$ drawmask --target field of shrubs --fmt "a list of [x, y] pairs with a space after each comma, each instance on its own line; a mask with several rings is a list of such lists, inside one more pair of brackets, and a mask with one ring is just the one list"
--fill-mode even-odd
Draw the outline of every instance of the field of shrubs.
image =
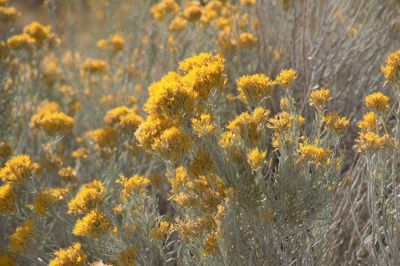
[[400, 265], [400, 2], [395, 0], [63, 0], [27, 1], [0, 0], [0, 266], [27, 265], [71, 266], [190, 265]]

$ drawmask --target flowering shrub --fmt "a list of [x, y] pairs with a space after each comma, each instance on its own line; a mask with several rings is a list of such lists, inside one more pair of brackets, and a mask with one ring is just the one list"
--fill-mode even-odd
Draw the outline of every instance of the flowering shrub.
[[121, 0], [46, 1], [29, 14], [24, 8], [27, 2], [0, 0], [0, 99], [0, 223], [0, 265], [342, 265], [399, 265], [400, 229], [398, 199], [398, 174], [400, 131], [400, 67], [398, 3], [390, 0], [350, 1], [263, 1], [249, 0], [231, 1]]

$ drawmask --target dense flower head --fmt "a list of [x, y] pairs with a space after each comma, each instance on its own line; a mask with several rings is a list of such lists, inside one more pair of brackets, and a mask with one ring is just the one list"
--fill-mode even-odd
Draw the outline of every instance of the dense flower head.
[[245, 103], [253, 104], [259, 102], [263, 99], [270, 96], [273, 90], [275, 83], [268, 77], [262, 74], [253, 74], [255, 75], [242, 76], [237, 82], [237, 88], [239, 92], [239, 96], [241, 100]]
[[115, 182], [118, 183], [122, 186], [122, 189], [120, 194], [121, 200], [122, 198], [125, 202], [126, 201], [131, 197], [133, 193], [141, 193], [146, 187], [150, 182], [150, 180], [143, 176], [135, 175], [127, 179], [125, 176], [120, 176], [120, 178]]
[[5, 185], [0, 186], [0, 214], [12, 213], [15, 209], [16, 199], [14, 191], [13, 193], [13, 188], [10, 183], [3, 184]]
[[343, 116], [339, 116], [339, 115], [335, 113], [331, 113], [326, 115], [321, 120], [325, 123], [328, 130], [338, 133], [343, 133], [345, 129], [349, 126], [350, 122], [347, 118]]
[[17, 35], [11, 36], [7, 41], [7, 47], [8, 47], [13, 50], [29, 50], [33, 48], [36, 43], [35, 39], [30, 36], [31, 35], [25, 34], [19, 34]]
[[256, 36], [250, 33], [246, 32], [240, 34], [237, 40], [237, 43], [239, 47], [245, 47], [254, 46], [252, 45], [256, 44], [257, 40]]
[[282, 70], [276, 78], [276, 82], [283, 88], [286, 89], [290, 88], [297, 76], [297, 74], [295, 70], [291, 69], [284, 69], [286, 70]]
[[252, 146], [256, 144], [259, 140], [261, 136], [261, 135], [258, 129], [258, 125], [250, 114], [246, 112], [243, 113], [237, 116], [231, 121], [228, 123], [227, 128], [235, 134], [239, 135], [242, 139], [246, 141]]
[[95, 74], [99, 73], [100, 74], [105, 73], [107, 70], [107, 65], [106, 61], [101, 60], [97, 59], [86, 59], [81, 65], [81, 67], [83, 71], [88, 73]]
[[386, 57], [385, 65], [381, 67], [381, 70], [386, 80], [393, 83], [393, 84], [400, 85], [400, 49], [390, 54]]
[[394, 147], [394, 141], [388, 136], [390, 135], [385, 134], [381, 136], [373, 132], [360, 132], [358, 138], [354, 141], [356, 142], [355, 147], [355, 149], [359, 152], [366, 152], [370, 151], [383, 149], [390, 148]]
[[202, 15], [202, 9], [200, 5], [197, 2], [193, 1], [194, 2], [189, 2], [185, 7], [183, 11], [183, 14], [186, 19], [193, 22], [194, 21], [196, 21], [200, 19]]
[[209, 114], [200, 114], [199, 118], [193, 118], [192, 121], [192, 128], [196, 135], [200, 137], [207, 136], [215, 132], [216, 130], [215, 124], [214, 126], [213, 124], [213, 120], [211, 115]]
[[169, 26], [169, 30], [175, 32], [179, 32], [183, 30], [186, 26], [188, 21], [184, 18], [180, 16], [176, 16], [171, 22]]
[[104, 187], [102, 183], [98, 180], [93, 180], [92, 182], [82, 185], [79, 191], [76, 195], [68, 204], [68, 213], [85, 213], [95, 208], [99, 204], [103, 201], [104, 197]]
[[148, 113], [154, 113], [173, 119], [179, 120], [186, 114], [191, 114], [195, 108], [194, 104], [197, 96], [192, 87], [185, 84], [177, 73], [173, 72], [169, 72], [159, 81], [152, 84], [149, 88], [149, 97], [144, 106], [144, 111]]
[[254, 109], [252, 115], [253, 120], [258, 124], [262, 126], [266, 125], [270, 114], [270, 112], [269, 110], [262, 107], [258, 107]]
[[54, 42], [52, 43], [57, 44], [59, 40], [52, 34], [50, 26], [45, 26], [37, 22], [32, 22], [24, 27], [23, 29], [23, 33], [28, 35], [34, 39], [36, 45], [41, 46], [45, 43], [43, 42], [49, 41]]
[[87, 256], [81, 249], [81, 244], [79, 243], [74, 243], [74, 244], [67, 248], [63, 249], [61, 249], [55, 252], [55, 258], [54, 258], [49, 262], [49, 266], [82, 266], [87, 265], [86, 260], [87, 262]]
[[162, 133], [167, 129], [173, 126], [173, 122], [170, 120], [156, 114], [150, 114], [146, 119], [139, 127], [137, 131], [135, 132], [135, 136], [139, 143], [141, 147], [145, 149], [150, 150], [153, 144], [157, 138], [159, 138]]
[[357, 123], [358, 128], [365, 131], [375, 131], [377, 127], [377, 120], [374, 112], [369, 112], [365, 114], [364, 114], [363, 118]]
[[177, 127], [173, 126], [173, 127], [167, 129], [162, 132], [159, 138], [156, 139], [152, 145], [152, 149], [158, 153], [161, 157], [167, 160], [172, 160], [177, 161], [182, 156], [188, 152], [192, 145], [190, 136]]
[[44, 189], [37, 194], [34, 203], [34, 209], [35, 213], [39, 215], [43, 215], [47, 209], [48, 210], [51, 207], [64, 201], [69, 190], [66, 188], [59, 188], [56, 187], [52, 188], [48, 188]]
[[272, 118], [270, 118], [268, 127], [278, 131], [286, 130], [290, 128], [293, 125], [297, 126], [301, 126], [304, 122], [304, 118], [301, 116], [293, 116], [286, 112], [281, 112], [277, 114]]
[[5, 182], [11, 182], [20, 183], [24, 181], [27, 177], [31, 175], [39, 169], [39, 165], [35, 163], [32, 163], [30, 157], [22, 154], [23, 155], [18, 155], [11, 158], [6, 162], [4, 167], [0, 169], [0, 178]]
[[87, 138], [93, 141], [100, 147], [114, 147], [116, 143], [117, 138], [116, 133], [112, 128], [108, 127], [102, 127], [104, 128], [99, 128], [94, 130], [87, 133]]
[[163, 0], [158, 3], [151, 6], [150, 11], [153, 17], [159, 21], [163, 20], [166, 15], [171, 13], [175, 13], [179, 11], [179, 5], [173, 0]]
[[32, 220], [28, 219], [30, 220], [25, 220], [22, 224], [17, 227], [15, 231], [10, 237], [8, 246], [11, 251], [15, 252], [19, 252], [23, 251], [26, 247], [31, 236], [32, 236], [33, 231], [33, 225]]
[[254, 6], [256, 2], [256, 0], [240, 0], [240, 4], [243, 5], [250, 6]]
[[107, 126], [115, 128], [122, 131], [127, 131], [134, 132], [143, 121], [142, 117], [141, 117], [135, 113], [137, 112], [133, 109], [125, 106], [121, 106], [110, 110], [106, 113], [104, 117], [104, 121]]
[[0, 7], [0, 21], [4, 23], [9, 23], [14, 21], [20, 14], [15, 7], [1, 6]]
[[365, 102], [366, 107], [379, 114], [381, 114], [385, 112], [389, 107], [389, 98], [385, 95], [379, 92], [375, 92], [366, 96], [364, 100]]
[[266, 152], [261, 151], [257, 148], [254, 148], [247, 153], [247, 161], [253, 170], [256, 170], [262, 166], [264, 162], [266, 156]]
[[62, 135], [67, 133], [71, 131], [75, 123], [74, 119], [62, 112], [47, 112], [38, 116], [34, 115], [31, 120], [35, 127], [43, 129], [50, 136], [58, 134]]
[[73, 234], [77, 236], [83, 236], [91, 238], [97, 238], [108, 232], [111, 228], [112, 225], [107, 215], [102, 213], [95, 209], [86, 214], [82, 219], [77, 220], [74, 226], [73, 230]]
[[179, 69], [185, 74], [182, 78], [182, 82], [187, 86], [191, 88], [203, 99], [207, 99], [210, 93], [213, 89], [220, 90], [224, 89], [226, 82], [226, 78], [224, 74], [225, 67], [224, 66], [224, 59], [219, 55], [214, 55], [202, 53], [189, 58], [184, 60], [179, 63]]
[[327, 148], [318, 147], [313, 145], [300, 145], [299, 149], [300, 161], [305, 162], [313, 162], [319, 164], [325, 162], [329, 156], [331, 152], [331, 150]]
[[15, 266], [17, 265], [15, 257], [15, 254], [9, 253], [0, 253], [0, 265], [9, 266]]
[[125, 45], [125, 41], [124, 39], [121, 35], [117, 34], [113, 35], [112, 35], [107, 39], [101, 39], [97, 42], [97, 46], [102, 49], [109, 50], [114, 54], [115, 54], [123, 50]]
[[2, 141], [0, 141], [0, 157], [3, 157], [4, 158], [11, 154], [12, 150], [12, 149], [6, 142]]
[[311, 92], [309, 100], [310, 105], [315, 107], [318, 108], [324, 107], [328, 102], [331, 98], [329, 89], [323, 88], [321, 89], [315, 90]]

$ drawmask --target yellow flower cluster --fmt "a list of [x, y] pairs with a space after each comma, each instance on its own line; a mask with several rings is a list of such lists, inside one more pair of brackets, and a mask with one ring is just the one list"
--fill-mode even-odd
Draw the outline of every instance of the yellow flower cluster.
[[24, 250], [27, 246], [29, 240], [32, 235], [33, 225], [32, 220], [25, 220], [21, 225], [17, 227], [15, 231], [10, 237], [8, 246], [11, 251], [16, 252], [20, 252]]
[[46, 188], [38, 193], [36, 196], [34, 203], [34, 209], [35, 213], [39, 215], [43, 215], [49, 208], [64, 201], [69, 190], [66, 188]]
[[373, 132], [360, 132], [359, 136], [358, 137], [355, 142], [356, 142], [355, 147], [358, 152], [366, 152], [374, 150], [378, 150], [387, 148], [391, 148], [395, 145], [392, 139], [390, 139], [389, 135], [385, 134], [383, 136], [379, 136], [379, 135]]
[[72, 233], [77, 236], [83, 236], [91, 238], [97, 238], [103, 235], [109, 231], [112, 225], [108, 217], [104, 214], [95, 209], [86, 214], [82, 219], [77, 220], [74, 226]]
[[0, 214], [12, 213], [15, 209], [15, 205], [16, 197], [14, 191], [13, 193], [13, 188], [10, 183], [3, 184], [5, 185], [0, 186]]
[[133, 193], [139, 193], [143, 192], [146, 187], [150, 182], [150, 180], [149, 179], [142, 176], [134, 175], [133, 177], [127, 178], [123, 176], [122, 176], [115, 182], [118, 183], [122, 186], [121, 194], [120, 192], [120, 198], [125, 201], [129, 200]]
[[98, 47], [102, 49], [111, 51], [113, 55], [117, 54], [117, 53], [122, 51], [124, 49], [125, 43], [124, 39], [121, 35], [117, 34], [111, 36], [107, 39], [100, 39], [97, 43], [97, 47]]
[[275, 83], [268, 77], [262, 74], [257, 74], [253, 75], [247, 76], [242, 76], [237, 82], [237, 88], [239, 92], [239, 96], [241, 100], [245, 103], [250, 104], [254, 104], [259, 103], [262, 99], [270, 97], [272, 93]]
[[82, 266], [87, 265], [87, 256], [81, 249], [81, 244], [79, 243], [74, 243], [74, 244], [67, 248], [63, 249], [61, 249], [55, 252], [55, 258], [54, 258], [50, 261], [49, 266]]
[[14, 183], [21, 183], [25, 181], [25, 179], [29, 177], [39, 169], [39, 165], [35, 163], [32, 163], [30, 157], [27, 155], [17, 155], [8, 160], [5, 164], [3, 168], [0, 169], [0, 178], [4, 182], [9, 183], [7, 182]]
[[107, 62], [102, 60], [96, 59], [87, 59], [81, 63], [81, 68], [84, 73], [95, 74], [102, 74], [106, 72], [107, 70]]
[[317, 108], [321, 108], [325, 107], [328, 102], [331, 98], [329, 89], [322, 88], [322, 89], [315, 90], [311, 92], [309, 101], [311, 106], [313, 106]]
[[126, 132], [133, 133], [143, 121], [143, 118], [138, 115], [134, 109], [129, 108], [125, 106], [121, 106], [108, 111], [105, 115], [104, 117], [104, 121], [107, 126], [111, 128], [114, 128], [121, 131]]
[[102, 183], [98, 180], [91, 181], [93, 182], [82, 185], [79, 191], [76, 195], [68, 204], [68, 213], [85, 213], [95, 208], [103, 201], [104, 195], [104, 187]]
[[250, 150], [247, 155], [247, 160], [252, 169], [252, 170], [256, 170], [263, 166], [266, 155], [266, 153], [265, 151], [263, 152], [258, 149], [259, 148], [255, 148], [251, 150]]
[[340, 116], [336, 113], [332, 113], [325, 115], [322, 119], [322, 121], [325, 123], [328, 130], [341, 134], [343, 133], [345, 129], [349, 126], [350, 122], [346, 117], [342, 116]]
[[171, 224], [167, 221], [162, 220], [164, 221], [160, 221], [159, 226], [155, 228], [150, 232], [150, 236], [155, 239], [161, 239], [167, 235], [170, 232]]
[[326, 149], [321, 147], [319, 147], [312, 145], [300, 145], [299, 149], [300, 161], [305, 162], [312, 162], [318, 164], [325, 163], [331, 152], [331, 150], [330, 149]]
[[155, 18], [160, 21], [164, 19], [166, 15], [171, 13], [175, 13], [179, 11], [179, 5], [173, 0], [162, 0], [162, 1], [156, 4], [152, 5], [150, 11], [154, 18]]
[[213, 125], [212, 120], [212, 116], [209, 114], [200, 114], [200, 117], [198, 118], [193, 118], [192, 121], [192, 128], [195, 133], [200, 137], [208, 136], [216, 131], [216, 127]]
[[285, 89], [289, 89], [292, 85], [297, 76], [297, 74], [295, 70], [291, 69], [284, 69], [286, 70], [282, 70], [276, 78], [276, 81], [278, 85]]
[[365, 103], [366, 107], [379, 114], [381, 114], [385, 112], [389, 107], [389, 98], [383, 94], [379, 92], [374, 92], [376, 93], [369, 94], [369, 95], [365, 97]]
[[177, 162], [181, 156], [187, 153], [190, 148], [192, 144], [190, 136], [184, 132], [179, 128], [174, 126], [163, 131], [159, 138], [156, 139], [153, 144], [152, 147], [153, 150], [159, 153], [160, 156], [165, 159], [171, 159]]
[[385, 65], [381, 67], [381, 70], [384, 75], [385, 79], [390, 82], [399, 87], [400, 83], [400, 49], [390, 54], [386, 57]]

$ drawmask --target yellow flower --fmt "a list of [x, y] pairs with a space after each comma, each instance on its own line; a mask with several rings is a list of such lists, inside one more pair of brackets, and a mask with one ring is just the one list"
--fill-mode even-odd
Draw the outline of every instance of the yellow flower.
[[383, 94], [379, 92], [375, 92], [377, 93], [373, 93], [365, 97], [365, 103], [366, 107], [370, 109], [375, 112], [380, 113], [384, 113], [389, 107], [389, 103], [388, 105], [389, 99], [389, 98]]
[[10, 183], [3, 184], [5, 185], [0, 186], [0, 212], [1, 214], [12, 213], [15, 209], [15, 202], [16, 198], [14, 192], [13, 193], [13, 188]]
[[176, 161], [182, 156], [188, 152], [192, 145], [190, 136], [177, 127], [174, 126], [168, 129], [167, 129], [162, 133], [158, 139], [156, 139], [152, 146], [152, 149], [160, 154], [161, 157], [167, 160], [171, 159]]
[[17, 266], [16, 261], [14, 256], [15, 256], [14, 254], [6, 253], [0, 253], [0, 265], [3, 266]]
[[248, 76], [242, 76], [237, 82], [237, 88], [239, 92], [239, 96], [242, 102], [249, 104], [258, 104], [261, 100], [270, 96], [275, 85], [275, 83], [268, 77], [262, 74], [255, 74]]
[[97, 180], [91, 181], [93, 182], [82, 185], [79, 191], [76, 195], [68, 204], [68, 213], [85, 213], [95, 208], [99, 204], [103, 201], [104, 195], [104, 187], [101, 182]]
[[255, 108], [252, 114], [252, 117], [255, 122], [256, 123], [262, 126], [266, 125], [270, 114], [270, 112], [269, 110], [262, 107], [259, 107]]
[[266, 156], [266, 152], [261, 152], [258, 148], [254, 148], [247, 153], [247, 160], [252, 169], [252, 170], [256, 170], [261, 167], [262, 167], [263, 164]]
[[300, 157], [300, 161], [313, 162], [319, 164], [325, 162], [329, 156], [331, 152], [331, 150], [330, 149], [326, 149], [312, 145], [300, 145], [299, 150]]
[[288, 111], [289, 109], [289, 102], [288, 98], [284, 97], [286, 98], [281, 98], [280, 101], [280, 107], [281, 111]]
[[360, 132], [359, 136], [358, 137], [355, 141], [356, 142], [355, 147], [358, 152], [366, 152], [370, 150], [377, 150], [381, 149], [394, 147], [394, 141], [390, 139], [389, 135], [386, 134], [382, 136], [377, 135], [376, 133], [370, 132]]
[[59, 170], [58, 173], [58, 174], [64, 181], [73, 183], [77, 182], [78, 178], [77, 173], [74, 168], [73, 168], [69, 166], [68, 167], [64, 167]]
[[20, 14], [15, 7], [12, 7], [0, 6], [0, 21], [4, 23], [9, 23], [15, 21], [15, 20]]
[[183, 14], [186, 19], [193, 22], [198, 20], [201, 18], [202, 12], [202, 8], [196, 3], [198, 2], [192, 2], [185, 6], [185, 7], [183, 11]]
[[42, 129], [50, 136], [58, 134], [61, 135], [65, 134], [72, 130], [72, 129], [74, 125], [74, 119], [68, 116], [62, 112], [47, 112], [39, 116], [33, 116], [31, 120], [34, 126]]
[[25, 220], [21, 225], [17, 227], [15, 232], [10, 236], [8, 246], [11, 251], [16, 252], [20, 252], [24, 250], [25, 249], [32, 234], [32, 220]]
[[171, 185], [171, 194], [176, 194], [181, 186], [183, 186], [189, 181], [189, 177], [187, 172], [185, 168], [182, 166], [180, 166], [175, 169], [175, 172], [173, 177], [169, 177], [168, 180]]
[[121, 200], [122, 198], [125, 202], [129, 199], [133, 192], [138, 193], [142, 192], [150, 182], [150, 180], [149, 179], [142, 176], [135, 175], [127, 179], [125, 176], [120, 176], [120, 178], [115, 182], [121, 184], [122, 188], [122, 190], [120, 194]]
[[216, 131], [216, 127], [212, 124], [212, 116], [209, 114], [201, 114], [199, 118], [193, 118], [192, 121], [192, 128], [195, 133], [200, 137], [207, 136], [215, 132]]
[[338, 114], [334, 113], [330, 113], [322, 118], [322, 120], [326, 125], [328, 130], [335, 131], [333, 132], [339, 133], [343, 133], [344, 130], [349, 126], [350, 122], [346, 117], [340, 117]]
[[247, 47], [252, 46], [257, 42], [257, 38], [253, 34], [246, 32], [245, 33], [241, 33], [238, 38], [237, 43], [239, 46], [240, 47]]
[[205, 237], [203, 245], [203, 250], [202, 252], [203, 256], [210, 256], [214, 254], [218, 251], [219, 246], [218, 245], [218, 233], [214, 232], [208, 233]]
[[10, 37], [7, 41], [7, 47], [8, 47], [13, 50], [21, 50], [23, 49], [30, 50], [36, 43], [35, 39], [30, 36], [27, 34], [18, 34], [20, 35], [15, 35]]
[[216, 89], [220, 91], [225, 88], [226, 80], [224, 73], [224, 60], [222, 56], [216, 55], [214, 56], [210, 54], [201, 53], [201, 54], [188, 58], [180, 62], [179, 65], [180, 70], [185, 74], [182, 78], [182, 82], [187, 86], [193, 89], [195, 93], [199, 95], [203, 100], [207, 99], [212, 89]]
[[93, 74], [101, 73], [105, 73], [107, 70], [107, 64], [106, 62], [102, 60], [92, 59], [86, 59], [81, 65], [82, 70], [85, 72]]
[[3, 157], [4, 158], [11, 154], [12, 150], [12, 149], [8, 144], [3, 141], [0, 141], [0, 157]]
[[32, 163], [30, 157], [27, 155], [18, 155], [13, 157], [6, 162], [4, 167], [0, 169], [0, 178], [5, 182], [10, 182], [21, 183], [29, 176], [33, 173], [38, 170], [39, 167], [38, 164]]
[[114, 54], [115, 54], [123, 50], [124, 48], [125, 43], [124, 39], [121, 35], [117, 34], [110, 36], [107, 40], [103, 39], [102, 39], [97, 42], [97, 46], [102, 49], [109, 50]]
[[149, 97], [144, 106], [144, 111], [148, 113], [153, 113], [176, 120], [180, 120], [184, 115], [191, 114], [194, 110], [194, 103], [197, 96], [192, 87], [188, 86], [182, 82], [181, 76], [174, 72], [170, 72], [161, 79], [161, 80], [152, 84], [149, 88]]
[[119, 253], [118, 253], [116, 262], [118, 266], [135, 265], [135, 261], [136, 249], [134, 246], [129, 246], [124, 250]]
[[173, 0], [163, 0], [157, 4], [152, 5], [150, 9], [150, 11], [153, 17], [158, 20], [160, 21], [163, 20], [166, 15], [170, 13], [175, 13], [179, 11], [179, 5]]
[[169, 233], [171, 225], [170, 224], [168, 221], [160, 221], [159, 225], [158, 227], [153, 229], [150, 233], [150, 237], [154, 239], [161, 239], [167, 235]]
[[363, 118], [357, 124], [357, 125], [361, 130], [368, 131], [375, 131], [377, 127], [377, 121], [374, 112], [369, 112], [365, 114], [364, 114]]
[[121, 106], [108, 111], [105, 115], [104, 117], [104, 121], [107, 126], [117, 128], [118, 130], [125, 131], [134, 132], [143, 121], [143, 120], [140, 116], [136, 114], [136, 111], [125, 106]]
[[240, 4], [243, 5], [250, 6], [248, 7], [253, 6], [254, 6], [256, 2], [256, 0], [240, 0]]
[[261, 134], [259, 130], [258, 129], [258, 125], [253, 119], [250, 115], [249, 113], [245, 112], [237, 116], [228, 124], [227, 128], [235, 134], [239, 135], [242, 139], [246, 141], [252, 146], [256, 144], [259, 140], [261, 136]]
[[180, 32], [185, 28], [187, 24], [187, 20], [184, 18], [180, 16], [176, 16], [171, 22], [169, 25], [169, 30], [175, 32]]
[[218, 141], [219, 146], [220, 146], [225, 149], [230, 150], [236, 147], [236, 145], [239, 140], [239, 135], [237, 135], [230, 131], [226, 131], [221, 134], [219, 142]]
[[106, 127], [102, 128], [96, 129], [90, 132], [88, 132], [87, 137], [101, 147], [115, 147], [116, 143], [116, 132], [112, 129], [108, 127]]
[[293, 83], [297, 76], [297, 74], [295, 70], [291, 69], [284, 69], [286, 70], [282, 70], [278, 76], [277, 75], [276, 81], [282, 88], [287, 89], [291, 87]]
[[325, 106], [331, 98], [329, 89], [322, 88], [322, 89], [315, 90], [311, 92], [309, 100], [309, 102], [311, 106], [315, 106], [316, 108], [320, 108]]
[[42, 25], [40, 23], [36, 22], [32, 22], [24, 27], [23, 29], [23, 33], [28, 35], [34, 39], [35, 40], [35, 44], [41, 46], [47, 40], [51, 39], [53, 36], [51, 32], [51, 27]]
[[139, 143], [141, 147], [145, 149], [150, 150], [155, 140], [159, 138], [162, 132], [173, 125], [172, 121], [156, 114], [150, 114], [146, 119], [139, 127], [137, 131], [135, 132], [135, 136]]
[[81, 219], [77, 220], [74, 226], [72, 234], [78, 236], [83, 236], [91, 238], [97, 238], [109, 231], [111, 227], [111, 223], [109, 219], [106, 215], [102, 213], [97, 210], [92, 210]]
[[58, 204], [64, 200], [68, 192], [68, 189], [64, 188], [46, 188], [39, 192], [36, 197], [34, 203], [34, 209], [35, 213], [39, 215], [43, 215], [47, 209], [54, 205]]
[[270, 123], [268, 127], [273, 129], [276, 130], [286, 130], [290, 128], [292, 119], [290, 115], [286, 112], [283, 112], [276, 114], [274, 117], [269, 120]]
[[400, 49], [390, 54], [386, 57], [385, 65], [381, 67], [381, 70], [386, 80], [393, 83], [393, 84], [400, 85]]
[[86, 255], [81, 249], [81, 244], [79, 243], [74, 243], [74, 244], [67, 248], [56, 251], [55, 254], [56, 257], [49, 262], [49, 266], [82, 266], [86, 265], [87, 256]]

